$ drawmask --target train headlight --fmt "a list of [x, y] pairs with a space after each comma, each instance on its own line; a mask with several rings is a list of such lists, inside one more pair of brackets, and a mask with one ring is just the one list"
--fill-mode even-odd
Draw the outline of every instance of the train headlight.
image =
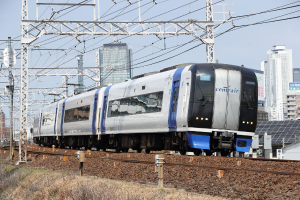
[[253, 122], [250, 123], [253, 124]]
[[200, 117], [196, 117], [196, 120], [200, 119], [198, 118]]
[[245, 123], [245, 121], [241, 122], [244, 123]]
[[249, 122], [246, 123], [249, 124]]
[[208, 120], [208, 118], [205, 118], [205, 120]]
[[201, 119], [202, 120], [203, 120], [202, 116]]

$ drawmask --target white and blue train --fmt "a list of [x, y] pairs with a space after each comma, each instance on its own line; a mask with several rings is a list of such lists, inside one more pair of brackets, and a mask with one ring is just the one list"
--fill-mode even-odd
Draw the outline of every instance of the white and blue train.
[[257, 122], [257, 109], [258, 101], [256, 76], [252, 70], [242, 67], [230, 65], [209, 63], [211, 64], [193, 64], [170, 67], [152, 75], [138, 77], [123, 83], [103, 87], [64, 99], [44, 107], [35, 117], [33, 131], [34, 142], [40, 145], [49, 146], [54, 145], [62, 147], [79, 148], [115, 149], [119, 151], [127, 152], [129, 148], [141, 152], [143, 148], [148, 153], [152, 150], [175, 150], [183, 154], [187, 151], [192, 151], [197, 155], [204, 151], [209, 155], [215, 152], [220, 152], [224, 157], [233, 151], [244, 152], [249, 152]]

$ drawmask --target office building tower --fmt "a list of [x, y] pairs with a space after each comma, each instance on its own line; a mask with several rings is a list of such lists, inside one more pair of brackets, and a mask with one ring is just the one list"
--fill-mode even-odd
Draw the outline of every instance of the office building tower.
[[289, 82], [293, 81], [292, 55], [292, 50], [286, 49], [284, 45], [275, 45], [273, 49], [267, 52], [268, 57], [267, 61], [263, 61], [261, 64], [265, 75], [265, 98], [266, 110], [269, 114], [269, 120], [283, 120], [287, 119], [287, 98]]
[[298, 120], [300, 117], [300, 94], [296, 92], [290, 92], [287, 96], [287, 119], [290, 120]]
[[293, 68], [293, 82], [300, 82], [300, 68]]
[[5, 119], [5, 114], [1, 109], [0, 112], [0, 138], [1, 142], [7, 141], [9, 140], [9, 136], [10, 132], [9, 127], [6, 127], [5, 124], [6, 117]]
[[132, 49], [128, 47], [126, 43], [121, 43], [119, 44], [104, 44], [102, 48], [101, 48], [99, 52], [100, 68], [100, 85], [104, 85], [120, 83], [123, 82], [132, 77], [132, 70], [131, 66], [132, 60]]

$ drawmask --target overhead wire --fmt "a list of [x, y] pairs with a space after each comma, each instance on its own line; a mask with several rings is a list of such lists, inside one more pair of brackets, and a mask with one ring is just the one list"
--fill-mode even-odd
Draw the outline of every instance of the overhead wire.
[[[109, 37], [108, 35], [107, 39]], [[74, 58], [70, 59], [71, 60]], [[166, 2], [165, 0], [164, 2]]]
[[[280, 21], [281, 21], [281, 20], [280, 19]], [[223, 34], [223, 33], [222, 32], [222, 34]]]
[[275, 20], [278, 21], [282, 21], [280, 20]]
[[[296, 17], [287, 18], [278, 20], [268, 21], [263, 20], [263, 21], [247, 25], [237, 26], [233, 27], [221, 33], [216, 35], [215, 38], [216, 38], [224, 34], [225, 33], [232, 31], [234, 30], [231, 30], [235, 28], [235, 27], [240, 28], [242, 28], [253, 25], [259, 25], [259, 24], [275, 22], [287, 20], [291, 19], [300, 18], [300, 16], [296, 16]], [[148, 64], [143, 66], [133, 67], [132, 69], [140, 68], [142, 67], [146, 67], [151, 65], [156, 64], [163, 61], [170, 59], [176, 56], [180, 55], [189, 51], [205, 43], [200, 43], [202, 44], [199, 44], [182, 52], [175, 55], [159, 61]], [[116, 71], [125, 70], [121, 68], [120, 68], [119, 69], [115, 69]], [[192, 42], [191, 40], [190, 42]]]

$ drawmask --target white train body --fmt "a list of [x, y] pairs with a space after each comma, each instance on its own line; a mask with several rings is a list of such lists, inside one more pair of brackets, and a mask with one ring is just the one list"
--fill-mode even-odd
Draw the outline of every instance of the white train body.
[[[220, 151], [225, 155], [232, 151], [248, 152], [250, 147], [256, 124], [257, 104], [257, 82], [253, 74], [245, 69], [236, 66], [216, 64], [196, 64], [165, 71], [152, 75], [105, 87], [100, 88], [61, 100], [45, 107], [35, 116], [35, 121], [33, 130], [34, 140], [37, 144], [78, 147], [84, 147], [88, 148], [95, 147], [104, 149], [109, 148], [126, 151], [129, 147], [140, 151], [141, 149], [152, 150], [173, 149], [183, 152], [190, 150], [198, 153], [200, 148], [208, 153]], [[201, 96], [196, 97], [200, 90]]]

